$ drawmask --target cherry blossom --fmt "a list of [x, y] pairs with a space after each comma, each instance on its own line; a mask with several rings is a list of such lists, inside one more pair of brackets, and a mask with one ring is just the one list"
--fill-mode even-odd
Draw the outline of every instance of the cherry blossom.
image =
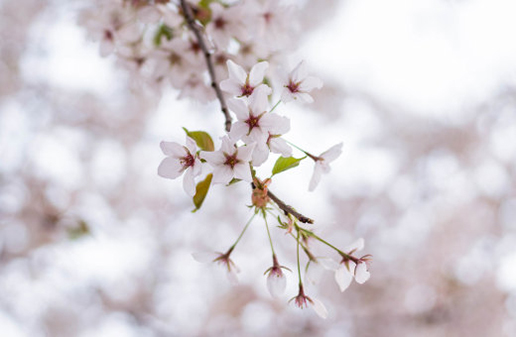
[[229, 73], [229, 78], [220, 82], [220, 88], [225, 91], [234, 96], [250, 96], [257, 87], [264, 87], [267, 95], [271, 94], [271, 89], [262, 83], [266, 71], [269, 65], [269, 63], [265, 61], [259, 62], [252, 67], [249, 74], [240, 66], [231, 60], [227, 60], [227, 64]]
[[225, 8], [219, 3], [211, 3], [210, 7], [212, 15], [211, 20], [206, 27], [206, 31], [213, 40], [217, 47], [223, 49], [227, 47], [232, 37], [242, 41], [247, 39], [247, 32], [246, 27], [242, 21], [243, 15], [242, 6], [238, 5]]
[[197, 147], [194, 140], [187, 136], [186, 139], [186, 147], [174, 142], [168, 142], [162, 141], [160, 145], [163, 152], [167, 156], [161, 163], [158, 168], [158, 175], [165, 178], [174, 179], [184, 173], [183, 183], [183, 187], [186, 193], [192, 197], [195, 193], [195, 186], [194, 177], [198, 176], [201, 172], [201, 162], [197, 154]]
[[289, 102], [294, 100], [298, 100], [305, 103], [309, 103], [313, 102], [313, 98], [308, 93], [314, 89], [320, 89], [323, 85], [322, 81], [317, 78], [312, 76], [308, 76], [305, 64], [302, 60], [290, 73], [287, 78], [284, 82], [284, 87], [281, 98], [283, 102]]
[[357, 283], [362, 284], [366, 282], [370, 277], [367, 265], [370, 256], [366, 255], [360, 258], [353, 258], [352, 254], [363, 249], [364, 247], [364, 242], [363, 238], [360, 238], [344, 250], [348, 252], [348, 254], [342, 256], [342, 260], [339, 267], [335, 271], [335, 279], [340, 288], [341, 292], [345, 291], [349, 286], [354, 278]]
[[285, 267], [278, 264], [277, 258], [275, 254], [273, 254], [273, 266], [268, 269], [265, 273], [268, 273], [267, 282], [267, 287], [272, 297], [278, 297], [283, 294], [286, 288], [286, 278], [283, 273], [282, 268], [289, 269]]
[[231, 141], [229, 137], [225, 136], [222, 139], [221, 149], [213, 152], [201, 152], [201, 158], [206, 160], [213, 168], [213, 183], [218, 183], [227, 184], [234, 178], [241, 179], [248, 182], [252, 182], [252, 178], [249, 164], [255, 144], [248, 144], [247, 146], [235, 147], [234, 141]]
[[318, 300], [314, 298], [311, 298], [305, 295], [303, 285], [299, 283], [299, 291], [298, 295], [290, 300], [291, 301], [293, 300], [296, 306], [302, 309], [306, 307], [311, 306], [312, 308], [321, 318], [326, 319], [328, 315], [328, 312], [326, 308], [323, 303]]
[[[228, 101], [229, 108], [236, 114], [238, 121], [234, 123], [231, 129], [230, 135], [234, 140], [243, 139], [246, 143], [255, 142], [261, 144], [268, 143], [270, 135], [279, 135], [290, 130], [290, 122], [288, 118], [280, 116], [272, 112], [268, 113], [268, 107], [267, 92], [264, 86], [256, 89], [252, 95], [248, 99], [248, 104], [243, 100], [232, 99]], [[253, 164], [258, 165], [254, 160]]]
[[195, 260], [201, 263], [211, 263], [215, 262], [220, 265], [226, 270], [228, 279], [231, 284], [237, 284], [238, 280], [237, 275], [240, 271], [234, 262], [230, 257], [233, 250], [230, 248], [227, 253], [213, 252], [207, 252], [205, 251], [193, 253], [192, 255]]
[[329, 163], [335, 160], [342, 153], [342, 149], [343, 143], [340, 143], [333, 146], [329, 149], [321, 154], [320, 156], [316, 157], [312, 155], [308, 155], [315, 161], [314, 171], [311, 179], [309, 185], [309, 191], [313, 191], [317, 186], [320, 181], [322, 173], [329, 173], [331, 169]]

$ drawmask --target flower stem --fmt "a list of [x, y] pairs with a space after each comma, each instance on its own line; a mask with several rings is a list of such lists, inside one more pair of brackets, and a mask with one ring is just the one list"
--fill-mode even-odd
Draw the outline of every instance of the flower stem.
[[281, 103], [281, 99], [279, 100], [278, 101], [269, 112], [269, 113], [275, 110], [276, 107]]
[[300, 289], [302, 289], [302, 280], [301, 276], [300, 259], [300, 255], [299, 251], [300, 243], [300, 233], [298, 229], [297, 234], [297, 239], [296, 237], [297, 245], [297, 253], [296, 251], [297, 257], [297, 266], [299, 282]]
[[253, 213], [253, 214], [246, 224], [242, 231], [241, 232], [239, 236], [236, 240], [234, 244], [230, 247], [228, 251], [229, 253], [233, 251], [233, 250], [236, 246], [246, 231], [249, 226], [256, 215], [256, 213]]
[[268, 224], [266, 217], [267, 218], [265, 211], [264, 213], [263, 211], [264, 222], [265, 220], [265, 225], [267, 230], [268, 238], [270, 243], [271, 249], [273, 256], [275, 256], [275, 252], [274, 250], [272, 241]]
[[320, 159], [320, 158], [316, 156], [315, 156], [308, 152], [302, 149], [293, 143], [285, 139], [286, 142], [290, 145], [294, 147], [308, 156], [315, 161], [321, 160]]

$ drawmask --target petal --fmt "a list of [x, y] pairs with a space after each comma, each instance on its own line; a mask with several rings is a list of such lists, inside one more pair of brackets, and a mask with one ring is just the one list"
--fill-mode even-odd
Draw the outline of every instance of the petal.
[[201, 252], [196, 252], [192, 253], [192, 257], [198, 262], [203, 263], [210, 263], [215, 261], [215, 260], [219, 255], [219, 254], [214, 252], [208, 251], [199, 251]]
[[249, 76], [249, 84], [253, 87], [255, 87], [260, 84], [263, 80], [266, 71], [269, 65], [265, 60], [254, 65], [251, 70]]
[[278, 297], [282, 295], [285, 291], [286, 287], [286, 278], [280, 270], [279, 274], [278, 272], [273, 273], [271, 270], [267, 278], [267, 287], [272, 297]]
[[138, 19], [144, 23], [154, 23], [160, 20], [161, 16], [161, 12], [156, 8], [151, 6], [147, 6], [140, 9], [137, 14], [138, 15]]
[[238, 159], [244, 162], [248, 162], [250, 161], [252, 157], [252, 153], [255, 147], [255, 144], [248, 144], [247, 146], [243, 146], [238, 148], [238, 150], [237, 159]]
[[105, 57], [109, 55], [113, 52], [115, 48], [115, 44], [114, 44], [112, 39], [102, 39], [100, 42], [100, 47], [99, 52], [101, 57]]
[[328, 312], [326, 308], [323, 303], [318, 300], [314, 298], [312, 298], [311, 301], [312, 307], [316, 314], [322, 318], [325, 319], [328, 317]]
[[352, 252], [359, 251], [363, 249], [365, 244], [363, 238], [360, 238], [348, 246], [343, 250], [346, 252]]
[[245, 84], [247, 78], [247, 74], [245, 70], [240, 66], [231, 60], [228, 60], [226, 64], [228, 65], [229, 78], [233, 80], [241, 85]]
[[231, 99], [227, 102], [229, 109], [233, 112], [234, 112], [237, 117], [238, 120], [243, 121], [247, 120], [249, 117], [249, 109], [243, 100], [239, 99]]
[[268, 110], [268, 106], [267, 89], [270, 87], [263, 86], [259, 86], [261, 87], [256, 88], [253, 92], [249, 98], [249, 107], [250, 109], [256, 116]]
[[259, 122], [261, 129], [265, 129], [274, 135], [282, 135], [290, 130], [290, 120], [286, 117], [280, 116], [274, 113], [267, 113], [262, 116]]
[[160, 164], [158, 168], [158, 175], [162, 177], [170, 179], [174, 179], [180, 176], [182, 173], [184, 169], [179, 160], [175, 158], [170, 157], [166, 157]]
[[313, 191], [316, 188], [320, 181], [322, 173], [322, 168], [319, 162], [316, 162], [314, 168], [313, 174], [309, 184], [309, 191]]
[[290, 78], [292, 82], [297, 83], [302, 81], [306, 78], [307, 74], [306, 66], [304, 62], [305, 61], [301, 61], [292, 71], [290, 74]]
[[242, 139], [243, 136], [247, 134], [249, 130], [249, 126], [245, 123], [239, 121], [239, 122], [234, 123], [231, 128], [229, 135], [230, 135], [231, 139], [236, 141]]
[[320, 263], [311, 261], [305, 275], [306, 280], [314, 285], [319, 283], [322, 277], [324, 270], [323, 266]]
[[221, 184], [228, 184], [232, 179], [234, 175], [233, 171], [229, 166], [225, 165], [221, 165], [214, 168], [213, 173], [213, 180], [212, 180], [214, 184], [220, 183]]
[[253, 152], [252, 159], [252, 163], [254, 167], [259, 166], [264, 163], [267, 159], [269, 154], [269, 149], [264, 142], [263, 144], [257, 145], [254, 150]]
[[249, 165], [246, 161], [246, 163], [240, 163], [234, 166], [233, 171], [234, 169], [234, 174], [235, 178], [241, 179], [247, 182], [252, 182], [252, 177]]
[[207, 161], [210, 166], [215, 167], [222, 165], [225, 161], [226, 160], [224, 154], [220, 151], [216, 151], [212, 152], [202, 151], [200, 154], [200, 158], [201, 158]]
[[[228, 136], [225, 136], [221, 138], [221, 140], [222, 142], [220, 150], [221, 151], [228, 154], [233, 154], [236, 150], [234, 146], [235, 142], [235, 141], [230, 139]], [[224, 160], [225, 162], [225, 157]]]
[[186, 170], [186, 171], [183, 178], [183, 188], [188, 195], [193, 197], [195, 194], [196, 190], [192, 169], [190, 168]]
[[227, 79], [220, 82], [220, 89], [234, 96], [240, 96], [242, 93], [242, 84], [241, 84], [233, 79], [229, 78], [231, 79]]
[[193, 177], [195, 177], [201, 174], [202, 172], [203, 165], [199, 158], [196, 158], [195, 160], [192, 168], [193, 170], [192, 175], [193, 173]]
[[339, 263], [334, 260], [330, 258], [317, 258], [318, 261], [325, 269], [335, 271], [340, 267], [340, 263]]
[[321, 154], [320, 157], [324, 158], [324, 159], [327, 163], [332, 161], [336, 159], [342, 152], [342, 148], [343, 144], [342, 142], [333, 146], [329, 149]]
[[308, 76], [301, 82], [298, 88], [299, 91], [305, 92], [309, 92], [314, 89], [318, 89], [322, 88], [323, 84], [322, 80], [318, 78], [312, 76]]
[[343, 292], [348, 288], [352, 281], [353, 280], [353, 276], [347, 269], [344, 265], [341, 265], [335, 272], [335, 280], [339, 287], [341, 291], [342, 292]]
[[185, 156], [187, 154], [183, 146], [175, 142], [169, 142], [163, 141], [160, 143], [160, 147], [163, 153], [168, 156], [172, 156], [177, 158]]
[[197, 146], [195, 140], [188, 136], [186, 136], [186, 146], [188, 150], [189, 150], [191, 154], [195, 154], [197, 151]]
[[295, 100], [296, 100], [302, 103], [311, 103], [314, 101], [312, 97], [307, 93], [303, 92], [298, 92], [293, 94]]
[[367, 268], [367, 264], [364, 262], [359, 262], [355, 268], [355, 279], [357, 283], [362, 284], [366, 282], [370, 278], [370, 274]]
[[286, 158], [291, 156], [292, 154], [292, 149], [287, 143], [284, 139], [277, 137], [273, 138], [270, 138], [269, 145], [271, 152], [281, 154], [281, 156], [285, 157]]
[[291, 102], [292, 101], [296, 99], [296, 98], [288, 88], [284, 88], [282, 91], [281, 97], [281, 101], [285, 103]]

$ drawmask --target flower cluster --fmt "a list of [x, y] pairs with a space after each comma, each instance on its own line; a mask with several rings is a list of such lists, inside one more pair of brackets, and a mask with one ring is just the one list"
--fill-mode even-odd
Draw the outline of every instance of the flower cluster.
[[[255, 217], [259, 215], [265, 223], [272, 255], [272, 265], [267, 271], [267, 286], [272, 296], [279, 297], [286, 290], [286, 277], [284, 270], [291, 270], [279, 263], [268, 222], [273, 218], [278, 227], [294, 240], [297, 253], [297, 274], [299, 293], [292, 300], [300, 309], [310, 305], [322, 318], [328, 315], [322, 302], [305, 294], [301, 264], [301, 250], [306, 254], [306, 278], [313, 281], [321, 265], [335, 271], [335, 278], [341, 290], [345, 290], [354, 278], [359, 283], [364, 283], [369, 277], [368, 267], [370, 256], [355, 257], [354, 253], [363, 248], [363, 240], [342, 251], [303, 226], [315, 222], [284, 202], [271, 191], [272, 178], [276, 175], [296, 167], [306, 159], [314, 161], [314, 170], [308, 188], [312, 192], [320, 182], [322, 175], [330, 172], [330, 164], [342, 153], [342, 142], [317, 156], [288, 141], [285, 136], [291, 129], [290, 119], [278, 113], [280, 103], [312, 103], [312, 90], [323, 88], [322, 80], [308, 74], [307, 65], [302, 61], [290, 71], [281, 76], [271, 70], [271, 62], [279, 59], [280, 51], [288, 49], [289, 35], [295, 31], [296, 24], [291, 16], [293, 8], [283, 7], [275, 0], [226, 2], [213, 0], [110, 0], [98, 2], [97, 7], [83, 11], [82, 20], [90, 29], [92, 36], [100, 42], [100, 53], [104, 56], [115, 54], [119, 60], [153, 87], [160, 88], [167, 84], [180, 91], [179, 98], [187, 97], [203, 102], [217, 99], [225, 118], [225, 131], [217, 148], [211, 136], [207, 132], [186, 130], [186, 144], [164, 141], [160, 145], [165, 157], [158, 168], [158, 174], [164, 178], [175, 179], [183, 176], [183, 189], [194, 200], [195, 210], [200, 209], [213, 183], [227, 185], [243, 181], [251, 185], [253, 214], [236, 240], [225, 253], [195, 254], [198, 261], [218, 263], [225, 268], [231, 281], [235, 282], [238, 269], [231, 258], [236, 246]], [[311, 247], [313, 240], [336, 251], [342, 259], [339, 263], [327, 258], [314, 257]], [[256, 169], [271, 158], [276, 158], [271, 174], [264, 179], [257, 176]], [[301, 155], [294, 158], [294, 151], [299, 151]]]
[[[284, 6], [273, 0], [226, 3], [222, 1], [206, 0], [201, 1], [153, 0], [98, 0], [93, 2], [93, 6], [82, 11], [80, 19], [81, 23], [87, 27], [91, 37], [100, 44], [100, 55], [105, 56], [115, 54], [118, 60], [141, 78], [144, 82], [157, 89], [161, 89], [168, 84], [180, 91], [179, 97], [188, 97], [204, 102], [216, 99], [207, 76], [209, 70], [204, 60], [204, 53], [197, 38], [188, 26], [188, 21], [183, 4], [187, 6], [195, 25], [199, 26], [205, 39], [205, 43], [212, 54], [214, 71], [218, 79], [227, 77], [226, 61], [230, 60], [248, 68], [260, 60], [276, 58], [297, 31], [294, 13], [295, 8], [291, 6]], [[248, 83], [251, 87], [254, 82], [252, 75]], [[236, 76], [242, 75], [232, 72]], [[305, 89], [300, 87], [300, 92]]]

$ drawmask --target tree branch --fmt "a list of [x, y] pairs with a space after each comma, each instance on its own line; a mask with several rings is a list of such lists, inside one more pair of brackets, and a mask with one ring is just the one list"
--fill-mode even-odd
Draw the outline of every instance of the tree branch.
[[291, 206], [286, 204], [274, 194], [269, 190], [266, 192], [270, 199], [271, 199], [277, 204], [279, 208], [283, 210], [285, 213], [290, 214], [299, 220], [300, 222], [313, 224], [314, 220], [311, 219], [294, 210]]
[[195, 35], [200, 48], [203, 52], [207, 65], [211, 81], [211, 85], [214, 90], [219, 101], [221, 106], [221, 110], [224, 115], [225, 119], [225, 129], [228, 133], [231, 128], [232, 120], [223, 95], [218, 83], [215, 72], [211, 53], [209, 51], [203, 38], [199, 27], [195, 21], [194, 18], [191, 7], [186, 3], [186, 0], [181, 0], [181, 6], [189, 28]]

